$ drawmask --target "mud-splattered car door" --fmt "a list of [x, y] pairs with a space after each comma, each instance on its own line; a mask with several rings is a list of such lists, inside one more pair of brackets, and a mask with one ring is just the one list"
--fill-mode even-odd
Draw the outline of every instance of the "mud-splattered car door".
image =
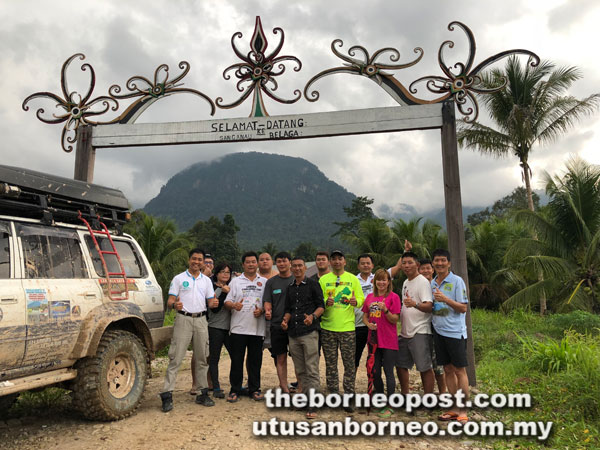
[[25, 316], [26, 308], [19, 267], [13, 230], [10, 222], [0, 220], [0, 380], [7, 376], [8, 370], [20, 367], [24, 354], [26, 330], [26, 321]]
[[80, 328], [81, 321], [87, 312], [102, 302], [100, 289], [97, 283], [90, 278], [88, 269], [84, 261], [81, 243], [76, 230], [68, 228], [52, 227], [29, 224], [16, 224], [16, 229], [22, 250], [24, 277], [23, 282], [27, 307], [27, 334], [24, 365], [33, 366], [37, 371], [47, 369], [61, 367], [70, 364], [67, 359], [75, 344]]

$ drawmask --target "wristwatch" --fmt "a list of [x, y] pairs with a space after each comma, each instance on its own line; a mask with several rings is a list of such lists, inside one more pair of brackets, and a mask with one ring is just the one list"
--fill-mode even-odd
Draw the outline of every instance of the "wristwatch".
[[318, 318], [315, 313], [312, 313], [313, 319], [313, 320], [317, 320]]

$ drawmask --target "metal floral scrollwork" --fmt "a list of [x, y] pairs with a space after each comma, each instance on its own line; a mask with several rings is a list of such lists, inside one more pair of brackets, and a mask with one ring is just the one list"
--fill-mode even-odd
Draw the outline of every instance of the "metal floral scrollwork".
[[160, 65], [155, 71], [153, 81], [141, 76], [134, 76], [128, 79], [125, 85], [130, 92], [121, 94], [121, 86], [114, 84], [109, 89], [109, 94], [111, 98], [120, 99], [139, 98], [133, 103], [117, 118], [110, 123], [129, 123], [137, 117], [147, 106], [161, 97], [167, 96], [176, 93], [190, 93], [198, 96], [209, 102], [211, 109], [211, 115], [215, 114], [216, 109], [215, 105], [211, 99], [203, 93], [195, 89], [179, 87], [184, 83], [179, 83], [187, 74], [190, 69], [190, 64], [186, 61], [181, 61], [178, 66], [183, 72], [169, 81], [169, 66], [165, 64]]
[[[95, 72], [90, 64], [82, 63], [80, 69], [90, 73], [89, 85], [84, 96], [68, 89], [66, 71], [75, 59], [84, 60], [85, 56], [78, 52], [65, 61], [61, 69], [61, 84], [62, 96], [48, 92], [37, 92], [27, 97], [22, 104], [23, 110], [28, 111], [30, 102], [35, 99], [51, 99], [58, 111], [48, 117], [44, 108], [37, 109], [36, 114], [39, 120], [51, 124], [65, 123], [60, 137], [63, 151], [72, 152], [80, 126], [120, 123], [133, 123], [144, 110], [158, 99], [177, 93], [190, 93], [200, 97], [210, 104], [211, 115], [215, 115], [216, 107], [227, 109], [239, 106], [253, 93], [251, 117], [267, 116], [262, 93], [283, 104], [293, 104], [301, 98], [302, 92], [296, 88], [291, 99], [281, 98], [273, 92], [278, 89], [277, 77], [286, 72], [286, 62], [296, 63], [292, 70], [299, 72], [303, 64], [294, 56], [278, 56], [284, 44], [284, 31], [276, 26], [272, 33], [281, 37], [272, 53], [266, 54], [268, 42], [258, 15], [250, 42], [250, 50], [246, 55], [236, 47], [236, 40], [243, 36], [241, 32], [234, 33], [231, 39], [232, 50], [243, 62], [230, 65], [223, 72], [223, 78], [231, 80], [231, 71], [237, 79], [236, 87], [241, 96], [231, 103], [225, 103], [222, 97], [217, 97], [215, 102], [198, 90], [182, 87], [181, 81], [189, 72], [191, 64], [182, 60], [178, 66], [183, 72], [169, 80], [169, 67], [165, 64], [158, 66], [152, 79], [141, 76], [133, 76], [125, 83], [126, 93], [116, 83], [108, 89], [108, 94], [92, 98], [96, 80]], [[304, 89], [304, 97], [311, 102], [317, 101], [321, 94], [316, 90], [309, 91], [316, 81], [333, 74], [346, 73], [368, 77], [384, 89], [399, 103], [408, 105], [436, 104], [452, 98], [467, 122], [475, 121], [479, 113], [476, 94], [488, 94], [503, 89], [508, 82], [503, 78], [497, 86], [484, 86], [481, 75], [482, 71], [508, 55], [520, 54], [530, 56], [529, 64], [536, 67], [541, 59], [534, 53], [523, 49], [506, 50], [488, 58], [474, 67], [476, 48], [474, 36], [470, 29], [460, 22], [454, 21], [447, 26], [451, 32], [458, 26], [466, 35], [468, 42], [468, 54], [465, 61], [449, 65], [445, 62], [444, 50], [454, 48], [454, 41], [447, 40], [442, 43], [438, 52], [438, 61], [442, 74], [421, 77], [410, 83], [408, 89], [389, 72], [404, 69], [415, 65], [423, 58], [423, 50], [419, 47], [413, 48], [417, 58], [405, 63], [400, 63], [400, 51], [389, 46], [378, 50], [371, 55], [365, 47], [359, 45], [351, 46], [345, 56], [340, 50], [344, 43], [338, 38], [331, 43], [331, 51], [344, 62], [342, 66], [330, 68], [320, 72], [309, 80]], [[122, 100], [134, 100], [116, 119], [100, 122], [94, 118], [110, 111], [118, 111]], [[428, 91], [439, 96], [432, 99], [424, 99], [416, 96], [419, 84], [423, 84]], [[385, 55], [389, 61], [381, 61]]]
[[[401, 64], [391, 64], [400, 60], [400, 53], [397, 49], [389, 47], [383, 48], [376, 51], [370, 56], [368, 50], [362, 46], [358, 45], [349, 48], [348, 53], [349, 56], [345, 56], [336, 49], [336, 46], [343, 47], [343, 40], [337, 39], [332, 42], [331, 47], [332, 52], [341, 59], [347, 63], [344, 66], [331, 68], [323, 71], [311, 78], [304, 88], [304, 95], [307, 100], [313, 102], [318, 100], [320, 95], [318, 91], [314, 90], [309, 93], [310, 86], [318, 80], [326, 76], [338, 73], [346, 73], [366, 76], [373, 79], [381, 86], [385, 79], [394, 76], [383, 71], [384, 70], [398, 70], [410, 67], [418, 63], [423, 56], [423, 52], [422, 48], [418, 47], [414, 49], [414, 53], [418, 54], [417, 58], [409, 63]], [[393, 63], [383, 63], [376, 60], [387, 53], [391, 53], [388, 59]], [[363, 60], [356, 58], [358, 52], [362, 53]]]
[[253, 93], [254, 95], [252, 109], [250, 116], [267, 116], [262, 97], [262, 91], [271, 98], [281, 103], [290, 104], [294, 103], [301, 98], [301, 90], [294, 90], [294, 99], [284, 99], [273, 93], [279, 87], [275, 77], [282, 75], [286, 69], [284, 61], [291, 61], [297, 64], [293, 70], [297, 72], [301, 70], [302, 65], [299, 59], [293, 56], [277, 56], [281, 50], [284, 42], [284, 33], [282, 29], [277, 27], [273, 29], [273, 33], [282, 35], [280, 41], [273, 52], [267, 56], [265, 53], [268, 43], [259, 17], [257, 15], [253, 35], [250, 42], [250, 50], [246, 56], [235, 46], [235, 39], [243, 36], [241, 32], [234, 33], [231, 39], [231, 44], [235, 54], [244, 62], [234, 64], [226, 68], [223, 73], [223, 77], [228, 81], [231, 77], [229, 72], [234, 71], [235, 77], [239, 80], [236, 85], [237, 90], [243, 94], [237, 100], [226, 104], [221, 96], [216, 99], [217, 106], [226, 109], [237, 107], [242, 103]]
[[540, 61], [539, 57], [533, 52], [522, 49], [514, 49], [501, 52], [486, 59], [472, 69], [476, 51], [475, 39], [472, 32], [467, 26], [455, 20], [448, 25], [449, 31], [454, 31], [454, 26], [461, 28], [467, 36], [469, 43], [469, 53], [465, 63], [458, 62], [451, 66], [446, 64], [443, 53], [446, 47], [453, 48], [455, 42], [448, 40], [443, 42], [438, 51], [438, 59], [439, 65], [445, 76], [427, 76], [419, 78], [410, 84], [409, 89], [412, 94], [417, 94], [416, 84], [425, 82], [427, 89], [433, 93], [444, 95], [435, 100], [439, 102], [451, 97], [454, 99], [460, 113], [466, 117], [465, 121], [472, 122], [477, 119], [479, 111], [477, 100], [473, 93], [488, 94], [499, 91], [506, 86], [507, 80], [503, 78], [501, 84], [492, 88], [484, 88], [481, 83], [480, 72], [508, 55], [522, 54], [530, 56], [529, 64], [534, 67], [538, 65]]
[[[509, 55], [522, 54], [530, 57], [529, 63], [533, 66], [539, 65], [539, 57], [533, 52], [522, 49], [507, 50], [490, 57], [473, 67], [476, 50], [475, 40], [472, 32], [468, 27], [460, 22], [454, 21], [447, 26], [450, 31], [454, 31], [456, 25], [465, 32], [469, 43], [469, 52], [466, 62], [458, 62], [451, 66], [446, 63], [444, 57], [444, 48], [454, 48], [454, 42], [449, 40], [442, 42], [438, 52], [438, 62], [444, 76], [436, 76], [432, 75], [419, 78], [411, 83], [408, 89], [392, 75], [381, 71], [381, 69], [402, 69], [416, 64], [422, 57], [422, 48], [415, 48], [414, 52], [420, 52], [419, 57], [414, 61], [405, 65], [379, 64], [375, 63], [376, 58], [386, 52], [393, 52], [389, 59], [394, 62], [399, 60], [399, 53], [396, 49], [386, 48], [376, 51], [371, 58], [363, 46], [352, 46], [348, 52], [350, 56], [354, 56], [358, 50], [363, 53], [365, 57], [363, 61], [341, 55], [335, 48], [336, 44], [341, 45], [341, 40], [334, 40], [331, 47], [334, 54], [348, 63], [345, 67], [337, 67], [325, 70], [311, 78], [304, 89], [304, 94], [307, 100], [316, 102], [319, 98], [318, 91], [308, 92], [310, 87], [318, 80], [326, 76], [337, 73], [348, 73], [366, 76], [372, 79], [387, 90], [398, 102], [408, 105], [439, 103], [451, 98], [455, 101], [459, 111], [465, 117], [465, 121], [472, 122], [476, 120], [479, 113], [479, 109], [475, 94], [488, 94], [503, 89], [508, 81], [504, 79], [500, 85], [490, 88], [485, 88], [481, 82], [480, 73], [492, 64]], [[427, 100], [414, 96], [418, 92], [416, 85], [424, 82], [428, 91], [435, 94], [442, 94], [438, 98]]]
[[[90, 83], [86, 94], [82, 96], [75, 91], [70, 91], [67, 84], [66, 71], [72, 61], [78, 58], [83, 61], [86, 57], [79, 52], [66, 60], [61, 69], [61, 87], [64, 98], [49, 92], [37, 92], [27, 97], [23, 102], [22, 107], [25, 111], [29, 110], [28, 101], [40, 98], [45, 98], [56, 101], [56, 107], [64, 109], [64, 113], [54, 113], [50, 118], [44, 117], [45, 108], [38, 108], [35, 115], [43, 122], [50, 124], [56, 124], [65, 122], [61, 136], [62, 149], [66, 152], [71, 152], [77, 137], [77, 131], [80, 126], [90, 124], [95, 125], [101, 122], [89, 119], [90, 117], [104, 114], [110, 109], [116, 111], [120, 104], [114, 99], [107, 96], [100, 96], [90, 100], [95, 84], [95, 73], [91, 65], [87, 63], [82, 64], [81, 71], [90, 71]], [[94, 110], [97, 106], [101, 109]]]
[[[117, 123], [133, 123], [136, 119], [147, 107], [160, 98], [177, 93], [189, 93], [199, 96], [208, 102], [211, 108], [211, 115], [215, 114], [216, 108], [214, 102], [207, 96], [198, 90], [187, 88], [182, 88], [181, 80], [186, 76], [190, 69], [190, 64], [185, 61], [181, 61], [178, 66], [183, 72], [169, 81], [169, 67], [165, 64], [160, 65], [155, 71], [153, 81], [141, 76], [132, 76], [126, 83], [127, 93], [121, 93], [121, 87], [115, 84], [110, 87], [108, 96], [101, 96], [91, 99], [96, 79], [94, 70], [90, 64], [86, 63], [81, 65], [81, 71], [90, 71], [90, 81], [86, 94], [82, 96], [75, 91], [70, 91], [67, 82], [67, 68], [76, 59], [85, 60], [85, 55], [77, 53], [66, 60], [61, 69], [61, 90], [64, 98], [49, 92], [37, 92], [27, 97], [23, 102], [22, 107], [25, 111], [29, 110], [29, 101], [36, 99], [49, 99], [56, 102], [56, 107], [61, 109], [65, 112], [55, 113], [48, 117], [43, 116], [46, 112], [44, 108], [40, 108], [35, 112], [38, 119], [49, 124], [65, 123], [62, 131], [61, 140], [63, 151], [71, 152], [76, 141], [79, 128], [86, 125], [103, 125]], [[109, 111], [116, 111], [120, 108], [119, 100], [127, 100], [137, 98], [125, 111], [113, 120], [105, 121], [92, 120], [90, 117], [103, 115]]]

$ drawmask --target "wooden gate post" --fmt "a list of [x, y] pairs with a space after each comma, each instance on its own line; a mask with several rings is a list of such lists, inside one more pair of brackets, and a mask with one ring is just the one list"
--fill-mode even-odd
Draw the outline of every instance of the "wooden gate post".
[[[445, 208], [449, 250], [452, 257], [452, 271], [461, 277], [464, 281], [468, 292], [469, 286], [466, 255], [466, 248], [462, 212], [462, 204], [460, 184], [456, 129], [455, 107], [453, 101], [445, 101], [442, 108], [442, 118], [441, 139]], [[470, 302], [466, 312], [467, 340], [467, 353], [468, 365], [467, 370], [470, 386], [476, 386], [476, 378]]]
[[76, 153], [75, 159], [74, 179], [91, 183], [93, 182], [93, 178], [95, 159], [95, 149], [92, 145], [92, 133], [93, 127], [89, 125], [78, 128], [77, 134]]

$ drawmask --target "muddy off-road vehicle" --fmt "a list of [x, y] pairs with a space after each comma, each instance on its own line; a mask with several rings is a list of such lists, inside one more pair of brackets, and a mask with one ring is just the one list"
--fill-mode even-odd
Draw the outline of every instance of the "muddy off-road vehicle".
[[129, 217], [128, 203], [122, 191], [23, 169], [0, 165], [0, 411], [10, 407], [20, 392], [55, 385], [71, 390], [73, 406], [89, 419], [116, 420], [131, 414], [141, 402], [155, 351], [167, 345], [173, 328], [162, 326], [164, 314], [162, 292], [143, 252], [132, 237], [122, 233], [122, 226]]

